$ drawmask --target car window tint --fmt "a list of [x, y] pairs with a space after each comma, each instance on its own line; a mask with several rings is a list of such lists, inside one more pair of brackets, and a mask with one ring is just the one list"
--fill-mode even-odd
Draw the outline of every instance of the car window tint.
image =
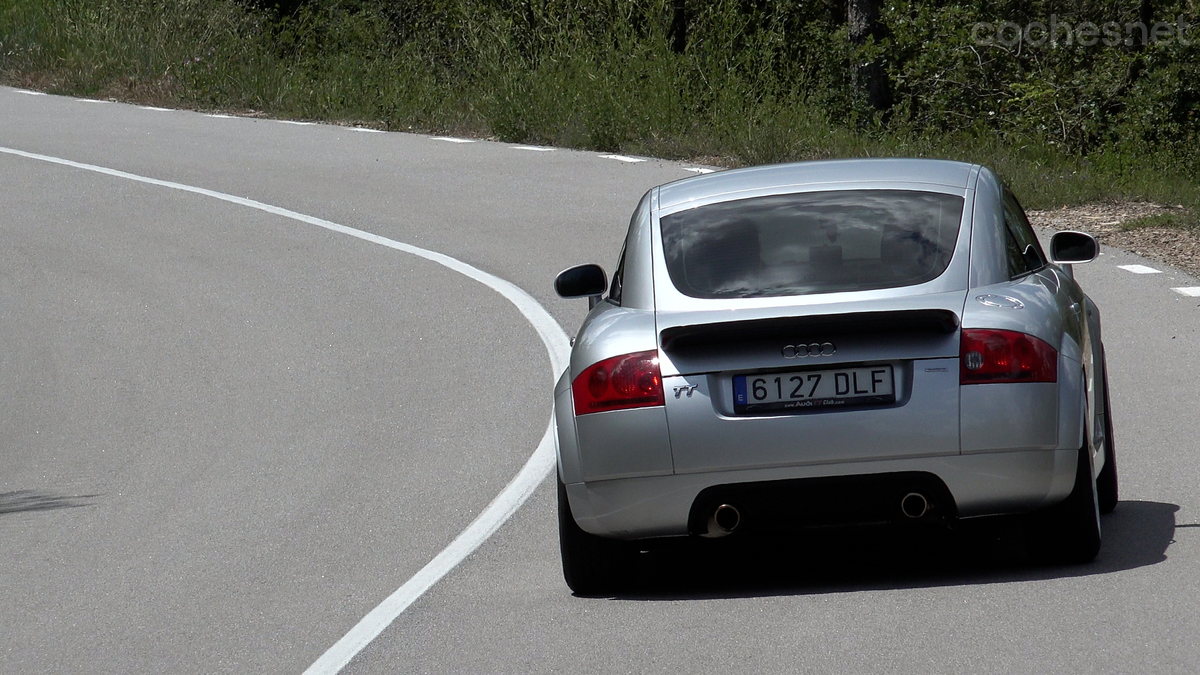
[[1007, 253], [1010, 275], [1015, 276], [1040, 269], [1046, 264], [1046, 258], [1039, 241], [1022, 208], [1011, 191], [1005, 188], [1004, 201], [1004, 220], [1006, 228]]
[[623, 247], [611, 282], [608, 299], [615, 304], [620, 305], [623, 283], [625, 256], [625, 250]]
[[673, 284], [685, 295], [702, 299], [766, 297], [891, 288], [925, 283], [941, 275], [948, 267], [958, 235], [964, 202], [961, 196], [911, 190], [846, 190], [788, 194], [723, 202], [682, 211], [660, 219], [667, 268]]
[[1005, 235], [1004, 235], [1006, 247], [1006, 256], [1010, 278], [1016, 277], [1031, 271], [1024, 255], [1024, 251], [1020, 244], [1016, 239], [1011, 229], [1006, 227]]

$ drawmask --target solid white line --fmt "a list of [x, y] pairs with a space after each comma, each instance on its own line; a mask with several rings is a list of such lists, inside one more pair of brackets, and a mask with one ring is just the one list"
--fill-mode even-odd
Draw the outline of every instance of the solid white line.
[[547, 147], [531, 146], [511, 146], [512, 149], [519, 150], [531, 151], [540, 152], [550, 152], [554, 150], [554, 148]]
[[1183, 295], [1191, 297], [1200, 297], [1200, 287], [1177, 287], [1171, 289]]
[[623, 162], [632, 163], [637, 163], [647, 161], [644, 159], [625, 156], [621, 155], [612, 154], [610, 155], [600, 155], [599, 158], [611, 159]]
[[[417, 573], [369, 613], [304, 672], [313, 675], [326, 675], [338, 672], [419, 597], [472, 553], [511, 517], [548, 475], [555, 465], [553, 417], [537, 448], [521, 470], [466, 529]], [[512, 283], [444, 254], [414, 246], [265, 203], [193, 186], [156, 179], [107, 168], [0, 146], [0, 152], [210, 197], [316, 226], [427, 259], [473, 279], [494, 290], [512, 303], [535, 329], [548, 352], [554, 378], [568, 365], [570, 349], [566, 335], [555, 319], [529, 294]]]
[[555, 467], [554, 424], [552, 419], [537, 449], [518, 474], [467, 529], [423, 568], [367, 615], [349, 632], [306, 670], [304, 675], [332, 675], [337, 673], [415, 601], [484, 542], [511, 517]]
[[473, 143], [476, 142], [472, 139], [467, 139], [452, 137], [447, 137], [435, 136], [430, 139], [435, 140], [448, 142], [455, 143]]
[[1157, 274], [1162, 273], [1161, 270], [1138, 264], [1132, 264], [1128, 265], [1117, 265], [1118, 268], [1137, 274]]

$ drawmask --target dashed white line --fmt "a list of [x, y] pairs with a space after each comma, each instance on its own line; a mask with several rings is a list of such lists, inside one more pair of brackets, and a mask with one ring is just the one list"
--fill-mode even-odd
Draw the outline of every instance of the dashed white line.
[[696, 167], [684, 167], [683, 170], [700, 174], [709, 174], [715, 171], [712, 169]]
[[1200, 297], [1200, 287], [1175, 287], [1177, 288], [1172, 288], [1172, 290], [1183, 295], [1191, 297]]
[[289, 120], [274, 120], [280, 123], [301, 126], [305, 126], [316, 125], [312, 122], [308, 122]]
[[100, 99], [91, 99], [81, 98], [76, 100], [80, 102], [95, 103], [108, 103], [111, 101]]
[[[555, 464], [554, 421], [552, 417], [539, 445], [521, 470], [466, 529], [427, 564], [367, 615], [305, 671], [307, 675], [321, 675], [337, 673], [417, 599], [474, 551], [509, 519], [553, 469]], [[529, 294], [512, 283], [447, 255], [400, 242], [272, 205], [203, 188], [146, 177], [117, 170], [29, 152], [0, 147], [0, 152], [205, 196], [309, 224], [424, 258], [471, 278], [491, 288], [512, 303], [535, 329], [547, 350], [555, 377], [567, 367], [570, 351], [567, 336], [554, 318]]]
[[144, 110], [159, 111], [171, 111], [171, 109], [167, 108], [158, 107], [150, 106], [136, 106]]
[[511, 149], [518, 150], [541, 152], [550, 152], [554, 150], [554, 148], [546, 147], [517, 145], [519, 146], [511, 146]]
[[1132, 273], [1139, 274], [1158, 274], [1162, 273], [1161, 270], [1138, 264], [1131, 264], [1129, 265], [1118, 265], [1117, 267]]
[[473, 143], [476, 141], [472, 139], [468, 139], [453, 137], [435, 136], [430, 139], [441, 141], [455, 143]]
[[223, 119], [234, 119], [237, 117], [230, 115], [214, 113], [204, 114], [204, 116], [212, 118]]
[[599, 155], [600, 158], [610, 159], [628, 163], [638, 163], [648, 161], [645, 159], [613, 154], [608, 155]]
[[387, 133], [386, 131], [377, 129], [358, 127], [352, 127], [352, 131], [367, 133]]
[[44, 96], [48, 94], [42, 92], [25, 90], [15, 89], [13, 91], [20, 94], [36, 96]]

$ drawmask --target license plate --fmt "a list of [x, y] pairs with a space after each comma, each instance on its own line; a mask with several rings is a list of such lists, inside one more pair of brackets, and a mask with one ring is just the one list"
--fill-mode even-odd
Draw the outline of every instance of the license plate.
[[874, 366], [734, 376], [733, 380], [735, 413], [743, 414], [783, 411], [802, 411], [810, 409], [888, 404], [895, 401], [893, 370], [891, 364]]

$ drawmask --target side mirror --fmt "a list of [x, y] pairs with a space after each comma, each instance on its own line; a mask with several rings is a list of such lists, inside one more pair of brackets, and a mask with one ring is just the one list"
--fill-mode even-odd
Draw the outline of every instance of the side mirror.
[[1050, 246], [1050, 252], [1051, 262], [1062, 264], [1072, 264], [1092, 262], [1099, 256], [1099, 246], [1094, 237], [1086, 233], [1070, 231], [1062, 231], [1054, 234], [1051, 239]]
[[555, 279], [554, 286], [556, 293], [562, 298], [570, 298], [589, 297], [589, 309], [594, 307], [607, 289], [607, 278], [605, 272], [598, 264], [583, 264], [566, 269], [559, 273]]

